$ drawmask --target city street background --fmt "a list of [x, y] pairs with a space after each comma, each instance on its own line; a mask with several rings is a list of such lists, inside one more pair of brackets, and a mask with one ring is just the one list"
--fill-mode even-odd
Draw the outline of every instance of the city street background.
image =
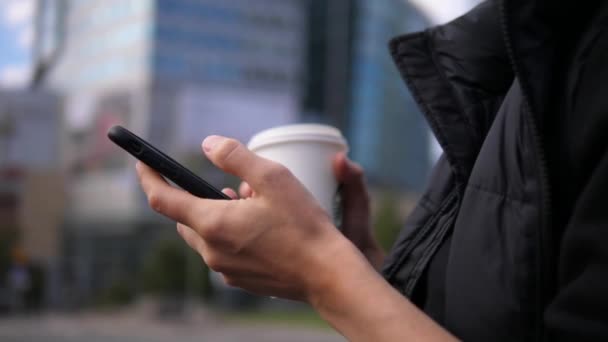
[[250, 322], [206, 314], [191, 314], [188, 320], [178, 320], [162, 321], [147, 319], [131, 312], [111, 313], [97, 313], [77, 315], [47, 315], [25, 318], [11, 318], [0, 320], [0, 339], [4, 342], [28, 342], [32, 341], [65, 342], [85, 341], [90, 342], [116, 342], [120, 341], [147, 342], [173, 341], [178, 342], [211, 341], [288, 342], [338, 342], [346, 340], [328, 327], [308, 325], [296, 322], [286, 323]]
[[155, 0], [0, 0], [0, 243], [0, 341], [343, 341], [307, 305], [256, 296], [227, 286], [177, 237], [174, 224], [150, 210], [134, 173], [135, 160], [108, 141], [106, 131], [118, 123], [137, 133], [219, 188], [238, 186], [240, 180], [220, 172], [201, 156], [200, 143], [209, 134], [221, 134], [247, 142], [253, 134], [267, 128], [293, 123], [321, 123], [339, 127], [350, 145], [349, 156], [364, 167], [371, 191], [374, 230], [383, 248], [388, 250], [423, 189], [441, 151], [390, 57], [387, 44], [392, 37], [448, 21], [477, 4], [476, 0]]

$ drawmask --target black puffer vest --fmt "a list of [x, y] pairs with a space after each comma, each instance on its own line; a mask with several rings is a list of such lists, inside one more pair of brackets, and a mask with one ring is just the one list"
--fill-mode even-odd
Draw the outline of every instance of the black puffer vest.
[[608, 6], [599, 1], [564, 4], [556, 1], [504, 0], [484, 3], [466, 15], [448, 24], [394, 39], [389, 46], [396, 63], [444, 150], [444, 155], [437, 164], [429, 186], [406, 224], [388, 257], [383, 272], [386, 280], [459, 338], [477, 341], [529, 341], [565, 339], [608, 340], [608, 102]]

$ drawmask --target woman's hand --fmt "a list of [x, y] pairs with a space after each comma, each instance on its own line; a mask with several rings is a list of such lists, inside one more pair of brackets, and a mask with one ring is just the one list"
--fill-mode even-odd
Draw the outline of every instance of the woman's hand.
[[[168, 185], [160, 175], [142, 163], [137, 164], [138, 175], [151, 207], [158, 212], [179, 222], [178, 231], [188, 244], [202, 256], [210, 268], [223, 274], [227, 284], [239, 287], [254, 293], [308, 301], [331, 324], [351, 341], [442, 341], [453, 340], [450, 336], [384, 281], [352, 243], [334, 227], [328, 216], [309, 193], [285, 167], [257, 156], [235, 140], [212, 136], [204, 141], [203, 148], [209, 159], [220, 168], [241, 178], [248, 183], [252, 196], [246, 199], [224, 200], [202, 199]], [[351, 184], [351, 189], [364, 188], [357, 173], [349, 173], [348, 164], [343, 171], [338, 160], [338, 172], [345, 183]], [[346, 227], [352, 240], [365, 246], [366, 234], [359, 230], [369, 231], [369, 225]], [[358, 222], [356, 214], [366, 218], [364, 201], [352, 202], [353, 224]], [[360, 191], [352, 190], [353, 199], [362, 199]], [[237, 197], [233, 191], [226, 191], [233, 197]]]
[[366, 185], [364, 172], [361, 166], [348, 159], [344, 153], [340, 153], [333, 159], [333, 167], [336, 178], [341, 185], [342, 209], [343, 213], [341, 231], [366, 257], [369, 261], [376, 269], [380, 269], [384, 259], [384, 253], [382, 249], [379, 245], [373, 233], [373, 228], [371, 222], [370, 196]]
[[[364, 259], [351, 243], [336, 230], [328, 216], [304, 187], [285, 167], [257, 156], [235, 140], [214, 136], [204, 140], [203, 149], [208, 158], [221, 169], [239, 177], [249, 184], [256, 196], [233, 201], [202, 199], [170, 186], [161, 176], [142, 163], [137, 164], [138, 175], [151, 207], [160, 213], [177, 221], [179, 233], [189, 245], [201, 255], [210, 268], [223, 274], [227, 284], [243, 288], [254, 293], [308, 301], [313, 293], [332, 280], [336, 267], [350, 259]], [[234, 192], [226, 191], [230, 196], [235, 197]]]
[[[371, 221], [370, 196], [365, 181], [364, 171], [360, 166], [352, 161], [343, 153], [338, 153], [333, 160], [333, 168], [334, 174], [338, 182], [341, 186], [342, 208], [342, 225], [339, 227], [343, 235], [347, 238], [363, 253], [371, 264], [377, 269], [381, 268], [384, 258], [384, 253], [374, 236]], [[256, 195], [251, 188], [247, 182], [242, 182], [239, 189], [239, 193], [242, 198], [248, 198]], [[235, 192], [230, 189], [223, 189], [229, 196], [236, 198]]]

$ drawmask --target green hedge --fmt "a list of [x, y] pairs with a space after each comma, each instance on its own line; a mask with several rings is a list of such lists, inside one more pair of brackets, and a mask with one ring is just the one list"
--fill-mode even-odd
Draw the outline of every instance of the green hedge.
[[211, 291], [208, 274], [209, 272], [201, 257], [189, 248], [183, 241], [176, 239], [167, 239], [159, 241], [152, 249], [151, 252], [145, 259], [141, 276], [142, 285], [144, 292], [151, 294], [162, 296], [181, 296], [187, 293], [205, 298], [211, 296]]

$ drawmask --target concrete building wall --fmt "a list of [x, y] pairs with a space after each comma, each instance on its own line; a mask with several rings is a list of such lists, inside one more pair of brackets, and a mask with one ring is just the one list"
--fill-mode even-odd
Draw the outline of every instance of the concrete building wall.
[[22, 182], [18, 211], [20, 236], [23, 247], [28, 256], [37, 261], [46, 263], [59, 257], [60, 253], [60, 228], [63, 223], [67, 197], [66, 188], [65, 175], [57, 170], [43, 170], [37, 169], [26, 171]]

